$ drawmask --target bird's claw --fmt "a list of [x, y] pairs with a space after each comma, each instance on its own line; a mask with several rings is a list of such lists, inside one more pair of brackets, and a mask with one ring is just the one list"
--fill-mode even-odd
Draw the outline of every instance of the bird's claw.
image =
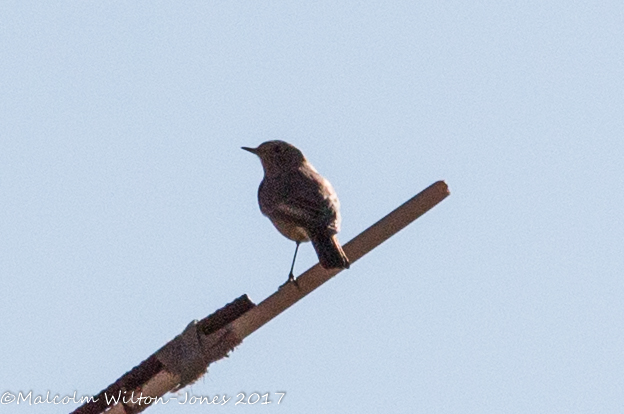
[[299, 288], [299, 286], [298, 282], [292, 273], [288, 276], [288, 277], [287, 281], [281, 285], [280, 286], [281, 289], [283, 287], [290, 283], [294, 283], [297, 288]]

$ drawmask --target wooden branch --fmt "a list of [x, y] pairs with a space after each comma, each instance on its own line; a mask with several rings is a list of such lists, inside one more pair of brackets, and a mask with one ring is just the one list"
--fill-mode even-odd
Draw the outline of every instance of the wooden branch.
[[[146, 388], [146, 384], [153, 380], [165, 377], [170, 381], [159, 381], [159, 383], [171, 383], [174, 377], [177, 377], [176, 384], [180, 382], [180, 377], [168, 372], [165, 365], [157, 358], [159, 350], [140, 364], [132, 369], [94, 397], [95, 402], [86, 403], [75, 410], [72, 414], [99, 414], [110, 408], [106, 400], [119, 395], [130, 397], [133, 390], [137, 398], [142, 391], [144, 396], [161, 396], [174, 388], [168, 387], [161, 393], [152, 393], [152, 388]], [[210, 336], [255, 306], [247, 296], [243, 295], [232, 302], [197, 323], [198, 331], [203, 335]], [[125, 404], [117, 404], [108, 413], [119, 413], [128, 414], [132, 411]], [[175, 339], [163, 347], [167, 347]]]
[[[195, 325], [189, 325], [185, 331], [141, 364], [123, 376], [96, 397], [100, 400], [95, 403], [88, 403], [78, 408], [73, 414], [99, 414], [110, 408], [110, 414], [124, 414], [137, 413], [146, 409], [150, 404], [117, 404], [111, 408], [104, 399], [104, 393], [123, 391], [128, 395], [134, 390], [135, 395], [158, 397], [187, 385], [204, 374], [208, 364], [222, 358], [245, 338], [341, 271], [336, 269], [327, 270], [317, 264], [301, 275], [297, 280], [297, 284], [289, 283], [283, 286], [275, 293], [255, 307], [245, 295]], [[432, 208], [449, 195], [448, 186], [442, 181], [438, 181], [424, 190], [361, 233], [343, 247], [352, 264]], [[188, 378], [188, 361], [180, 360], [180, 367], [176, 365], [177, 360], [169, 355], [163, 358], [163, 350], [184, 348], [187, 344], [186, 338], [194, 338], [194, 334], [198, 339], [199, 347], [203, 353], [203, 362]], [[163, 364], [164, 359], [169, 365]]]

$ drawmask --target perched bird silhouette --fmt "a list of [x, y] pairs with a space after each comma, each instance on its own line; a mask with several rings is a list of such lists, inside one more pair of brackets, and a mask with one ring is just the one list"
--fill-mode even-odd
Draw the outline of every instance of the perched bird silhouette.
[[341, 220], [337, 195], [329, 181], [322, 177], [308, 161], [300, 150], [286, 142], [277, 140], [264, 142], [256, 148], [241, 147], [245, 150], [257, 155], [260, 159], [264, 170], [264, 177], [258, 191], [258, 199], [261, 212], [270, 219], [279, 232], [286, 237], [296, 242], [296, 247], [289, 275], [287, 281], [295, 281], [293, 270], [300, 242], [312, 241], [321, 265], [326, 269], [339, 268], [349, 268], [349, 261], [337, 239]]

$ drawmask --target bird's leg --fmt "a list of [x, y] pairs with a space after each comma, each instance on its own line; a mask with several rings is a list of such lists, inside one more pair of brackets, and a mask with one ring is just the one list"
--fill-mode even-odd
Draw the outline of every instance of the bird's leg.
[[288, 278], [288, 282], [296, 282], [293, 272], [297, 254], [300, 243], [299, 241], [296, 241], [296, 247], [293, 259], [291, 266], [290, 272]]

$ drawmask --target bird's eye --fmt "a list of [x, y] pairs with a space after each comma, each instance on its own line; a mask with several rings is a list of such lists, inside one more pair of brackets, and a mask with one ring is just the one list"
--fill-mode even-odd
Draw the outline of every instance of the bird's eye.
[[274, 147], [274, 152], [276, 153], [280, 153], [282, 152], [282, 148], [278, 146]]

